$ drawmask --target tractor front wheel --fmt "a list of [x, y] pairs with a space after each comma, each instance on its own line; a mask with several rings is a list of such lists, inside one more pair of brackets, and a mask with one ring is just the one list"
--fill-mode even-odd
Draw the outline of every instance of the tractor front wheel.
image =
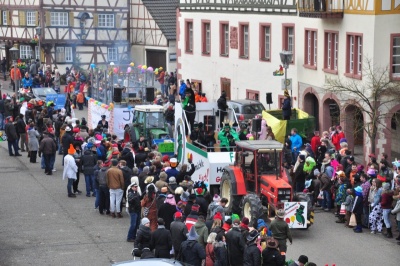
[[230, 214], [234, 213], [239, 215], [241, 210], [240, 205], [241, 200], [241, 196], [234, 195], [232, 185], [232, 181], [234, 177], [231, 177], [229, 173], [225, 171], [222, 176], [220, 184], [220, 189], [221, 197], [224, 198], [228, 199], [228, 202], [226, 206], [226, 212]]
[[254, 226], [255, 225], [256, 225], [258, 219], [262, 217], [263, 213], [263, 210], [260, 198], [255, 194], [249, 194], [245, 196], [244, 196], [242, 200], [242, 217], [247, 217], [250, 221], [250, 225]]

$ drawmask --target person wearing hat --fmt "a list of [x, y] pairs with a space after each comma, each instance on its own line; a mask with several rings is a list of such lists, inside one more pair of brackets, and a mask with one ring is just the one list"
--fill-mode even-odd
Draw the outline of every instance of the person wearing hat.
[[209, 231], [205, 223], [205, 218], [203, 215], [199, 215], [197, 220], [193, 227], [195, 228], [196, 232], [199, 236], [198, 241], [203, 247], [205, 247], [207, 243], [207, 239], [209, 234]]
[[288, 239], [292, 245], [292, 236], [289, 228], [287, 223], [284, 220], [285, 215], [285, 211], [284, 209], [280, 209], [276, 211], [276, 219], [273, 220], [270, 225], [270, 229], [272, 233], [272, 236], [278, 241], [279, 245], [279, 250], [286, 253], [287, 249], [286, 239], [287, 240]]
[[232, 229], [227, 232], [225, 238], [226, 236], [226, 242], [228, 250], [229, 264], [229, 265], [234, 266], [242, 266], [243, 264], [243, 256], [246, 245], [245, 239], [242, 234], [240, 230], [240, 220], [238, 219], [234, 219], [232, 223]]
[[168, 178], [173, 177], [171, 176], [177, 177], [179, 175], [179, 171], [176, 168], [178, 165], [179, 164], [177, 158], [171, 158], [170, 161], [170, 168], [165, 171], [165, 174], [166, 172]]
[[165, 187], [169, 186], [168, 185], [167, 181], [168, 177], [167, 173], [163, 172], [162, 171], [159, 175], [159, 180], [155, 183], [155, 187], [156, 186], [158, 190], [161, 190], [161, 188]]
[[199, 237], [194, 227], [192, 227], [187, 235], [187, 240], [181, 243], [180, 250], [181, 250], [179, 260], [190, 265], [197, 266], [201, 266], [203, 260], [207, 258], [206, 257], [205, 249], [202, 245], [198, 243], [198, 237]]
[[172, 248], [172, 242], [171, 235], [169, 230], [165, 228], [165, 223], [163, 219], [158, 217], [157, 222], [158, 226], [156, 230], [152, 232], [151, 236], [150, 247], [150, 248], [155, 250], [155, 257], [158, 258], [165, 258], [169, 259], [170, 257], [170, 251]]
[[188, 230], [189, 231], [198, 220], [200, 207], [198, 204], [194, 204], [191, 206], [191, 210], [190, 213], [186, 216], [186, 220], [185, 223]]
[[281, 253], [278, 249], [278, 241], [271, 237], [270, 237], [266, 239], [266, 247], [262, 252], [262, 265], [265, 266], [273, 265], [278, 266], [285, 265], [285, 255], [281, 254]]
[[169, 230], [170, 229], [170, 225], [173, 221], [173, 218], [176, 211], [176, 203], [175, 198], [173, 194], [168, 194], [158, 208], [158, 216], [159, 218], [163, 218], [164, 222], [165, 228]]
[[261, 265], [261, 252], [257, 245], [257, 241], [260, 234], [257, 230], [253, 230], [247, 235], [246, 239], [247, 241], [247, 245], [244, 252], [243, 259], [243, 265], [246, 266]]
[[[351, 211], [355, 216], [356, 220], [356, 227], [352, 230], [356, 233], [362, 233], [362, 223], [361, 216], [363, 213], [363, 197], [362, 188], [359, 186], [354, 189], [355, 198]], [[381, 227], [382, 225], [382, 220], [381, 222]], [[371, 227], [372, 229], [372, 224]], [[373, 232], [375, 231], [370, 231]]]
[[66, 178], [68, 179], [67, 189], [68, 195], [68, 197], [76, 197], [76, 195], [72, 193], [72, 186], [74, 181], [77, 177], [78, 167], [76, 163], [75, 158], [72, 156], [76, 153], [75, 149], [72, 144], [71, 144], [68, 150], [67, 149], [68, 154], [64, 157], [63, 162], [64, 160], [63, 180]]
[[343, 171], [339, 171], [338, 178], [338, 188], [336, 192], [335, 203], [336, 207], [336, 211], [338, 218], [339, 219], [335, 222], [338, 223], [345, 223], [344, 216], [345, 215], [340, 215], [340, 211], [341, 205], [345, 202], [346, 198], [346, 191], [349, 186], [348, 185], [347, 179], [344, 172]]
[[175, 259], [177, 259], [180, 255], [180, 249], [182, 242], [186, 240], [188, 231], [186, 226], [183, 222], [183, 216], [181, 212], [175, 212], [174, 216], [174, 220], [170, 225], [170, 229], [172, 240], [172, 245], [174, 249], [175, 253], [174, 254]]
[[110, 195], [110, 209], [111, 215], [113, 218], [118, 217], [118, 218], [122, 218], [121, 209], [121, 202], [123, 195], [124, 183], [124, 179], [122, 170], [118, 168], [118, 160], [112, 158], [111, 162], [111, 166], [106, 175], [107, 185], [109, 189]]
[[196, 202], [196, 195], [194, 194], [189, 194], [189, 192], [187, 192], [188, 194], [187, 200], [185, 208], [184, 213], [183, 213], [186, 218], [191, 212], [192, 208], [192, 207]]
[[74, 143], [74, 139], [71, 127], [69, 125], [65, 127], [65, 133], [62, 135], [61, 140], [63, 154], [64, 158], [68, 153], [68, 150], [70, 146], [70, 145]]
[[98, 123], [98, 125], [100, 125], [102, 129], [108, 129], [109, 127], [108, 121], [106, 119], [106, 115], [101, 115], [101, 119]]
[[305, 165], [306, 156], [302, 154], [301, 154], [295, 159], [296, 163], [294, 169], [294, 174], [293, 187], [294, 187], [296, 192], [302, 192], [304, 189], [304, 181], [305, 183], [306, 174], [303, 169], [304, 169]]
[[394, 193], [391, 189], [391, 184], [387, 182], [383, 184], [383, 190], [381, 196], [380, 204], [382, 208], [383, 214], [383, 218], [387, 232], [386, 235], [387, 238], [393, 238], [392, 229], [391, 227], [390, 214], [392, 207], [393, 201], [393, 197]]
[[128, 190], [128, 196], [127, 194], [128, 204], [128, 210], [130, 217], [130, 226], [128, 232], [127, 238], [127, 242], [134, 242], [136, 238], [136, 233], [138, 217], [139, 217], [141, 209], [140, 202], [140, 195], [138, 192], [138, 185], [136, 182], [132, 182]]
[[283, 119], [286, 120], [290, 120], [291, 114], [291, 107], [292, 109], [291, 102], [291, 98], [289, 94], [287, 89], [285, 89], [284, 94], [284, 100], [282, 106], [282, 111]]
[[235, 141], [239, 141], [239, 137], [235, 129], [231, 128], [232, 127], [228, 124], [230, 123], [226, 123], [224, 127], [218, 134], [218, 140], [220, 140], [220, 148], [221, 152], [223, 152], [230, 151], [232, 146], [235, 146]]
[[308, 262], [308, 257], [304, 255], [300, 255], [297, 261], [292, 262], [294, 263], [289, 264], [289, 266], [305, 266]]
[[135, 249], [131, 252], [136, 256], [140, 257], [143, 250], [146, 249], [150, 249], [151, 238], [150, 221], [148, 218], [145, 217], [141, 220], [134, 244]]

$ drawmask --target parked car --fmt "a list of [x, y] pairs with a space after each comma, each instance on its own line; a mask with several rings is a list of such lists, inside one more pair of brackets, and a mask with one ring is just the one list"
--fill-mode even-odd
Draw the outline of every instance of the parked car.
[[246, 120], [254, 118], [257, 115], [261, 115], [263, 110], [266, 110], [264, 106], [261, 102], [254, 100], [235, 100], [231, 101], [228, 101], [228, 106], [234, 110], [237, 118], [239, 120], [244, 119]]
[[167, 266], [171, 265], [180, 266], [185, 266], [185, 265], [189, 266], [188, 264], [171, 259], [153, 258], [151, 259], [137, 260], [133, 260], [122, 262], [116, 263], [112, 265], [115, 266], [115, 265], [122, 266], [128, 266], [132, 265], [133, 266], [137, 265], [144, 266], [155, 266], [153, 265], [162, 266]]
[[46, 101], [46, 96], [50, 94], [57, 94], [57, 93], [54, 89], [50, 87], [45, 87], [47, 88], [32, 88], [32, 91], [35, 99], [37, 100], [41, 99], [40, 100]]

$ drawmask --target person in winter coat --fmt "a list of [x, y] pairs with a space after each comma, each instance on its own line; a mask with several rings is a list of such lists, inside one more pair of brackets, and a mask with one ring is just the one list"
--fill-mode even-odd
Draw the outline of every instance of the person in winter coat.
[[128, 201], [128, 210], [130, 217], [130, 226], [127, 237], [127, 242], [134, 242], [136, 238], [136, 230], [138, 218], [140, 214], [141, 209], [140, 204], [140, 196], [141, 196], [138, 191], [138, 185], [135, 181], [129, 186], [128, 191], [128, 193], [127, 197]]
[[246, 239], [247, 239], [247, 246], [245, 249], [243, 257], [243, 264], [244, 266], [248, 266], [261, 265], [261, 252], [257, 245], [257, 239], [260, 233], [256, 230], [252, 230], [248, 235]]
[[110, 200], [109, 189], [107, 185], [107, 179], [106, 175], [109, 168], [104, 166], [103, 162], [100, 169], [97, 174], [96, 179], [96, 180], [99, 185], [99, 191], [98, 189], [99, 197], [99, 212], [102, 216], [103, 215], [105, 211], [108, 216], [110, 213], [109, 206], [110, 208]]
[[285, 264], [285, 255], [282, 255], [278, 248], [278, 242], [273, 238], [268, 238], [266, 241], [266, 247], [262, 252], [262, 266], [284, 266]]
[[143, 219], [142, 217], [141, 223], [137, 232], [136, 238], [134, 244], [135, 250], [136, 248], [140, 251], [141, 251], [145, 248], [151, 249], [150, 248], [151, 238], [150, 221], [148, 218], [144, 217]]
[[304, 169], [305, 161], [305, 155], [301, 154], [295, 159], [298, 160], [298, 164], [294, 171], [294, 178], [295, 188], [296, 192], [301, 192], [304, 190], [305, 178], [306, 175], [303, 169]]
[[263, 118], [261, 121], [261, 130], [262, 131], [258, 132], [259, 137], [257, 138], [260, 140], [265, 140], [267, 137], [267, 124], [265, 120]]
[[78, 171], [78, 167], [73, 156], [74, 153], [75, 155], [75, 150], [72, 144], [71, 144], [69, 148], [70, 149], [67, 149], [68, 154], [64, 157], [64, 164], [63, 177], [63, 181], [66, 177], [68, 180], [67, 189], [68, 193], [68, 197], [76, 197], [76, 195], [72, 193], [72, 187], [73, 183], [76, 178], [76, 174]]
[[218, 212], [214, 215], [213, 219], [213, 223], [211, 227], [210, 232], [214, 232], [218, 234], [216, 235], [225, 235], [225, 229], [222, 228], [222, 216], [220, 212]]
[[187, 240], [182, 243], [180, 248], [181, 252], [180, 260], [190, 265], [196, 266], [200, 266], [202, 265], [202, 261], [206, 259], [206, 255], [205, 251], [204, 246], [203, 246], [197, 242], [199, 236], [197, 234], [194, 227], [192, 227], [187, 235]]
[[214, 266], [215, 261], [214, 244], [217, 234], [215, 233], [210, 233], [207, 239], [207, 244], [205, 248], [206, 256], [205, 265], [207, 266], [209, 265]]
[[345, 220], [345, 226], [348, 227], [349, 227], [349, 223], [351, 215], [351, 211], [353, 207], [354, 203], [354, 198], [353, 194], [354, 194], [352, 189], [347, 189], [346, 192], [346, 199], [343, 203], [343, 204], [345, 207], [346, 212], [344, 220]]
[[292, 245], [292, 236], [289, 228], [287, 223], [283, 220], [285, 215], [285, 210], [281, 209], [279, 209], [276, 213], [276, 219], [272, 221], [270, 225], [270, 229], [272, 233], [272, 235], [278, 242], [279, 246], [279, 250], [282, 252], [286, 252], [287, 250], [286, 239], [287, 241], [287, 238]]
[[196, 232], [199, 236], [198, 241], [204, 247], [206, 246], [209, 233], [208, 229], [205, 223], [205, 219], [204, 216], [200, 215], [198, 218], [197, 222], [194, 225]]
[[182, 222], [183, 217], [181, 212], [177, 212], [173, 215], [175, 220], [171, 223], [170, 228], [171, 235], [172, 239], [172, 244], [173, 246], [175, 259], [177, 259], [180, 255], [180, 249], [182, 242], [186, 240], [188, 231], [186, 225]]
[[130, 143], [127, 143], [121, 153], [120, 160], [125, 160], [126, 162], [126, 166], [131, 169], [133, 169], [135, 165], [135, 161], [133, 155]]
[[28, 147], [29, 151], [30, 163], [36, 163], [38, 148], [39, 150], [39, 143], [38, 139], [40, 136], [39, 132], [35, 129], [34, 123], [33, 122], [29, 125], [28, 132]]
[[[19, 153], [18, 144], [18, 137], [15, 126], [14, 126], [13, 122], [13, 118], [10, 116], [6, 118], [6, 120], [7, 122], [5, 126], [5, 133], [7, 137], [8, 147], [9, 155], [12, 156], [23, 156]], [[14, 148], [14, 153], [13, 151]]]
[[[397, 201], [397, 202], [394, 208], [391, 212], [393, 215], [396, 215], [397, 226], [398, 228], [399, 234], [397, 238], [395, 239], [399, 241], [400, 241], [400, 198], [399, 200], [400, 196], [398, 195], [393, 197], [398, 200]], [[400, 244], [400, 242], [397, 243]]]
[[153, 231], [151, 235], [150, 248], [155, 250], [155, 257], [158, 258], [170, 258], [170, 251], [172, 248], [172, 241], [170, 231], [166, 229], [164, 225], [164, 221], [162, 218], [158, 218], [157, 222], [158, 226], [158, 228], [154, 231]]
[[288, 91], [286, 89], [284, 92], [284, 100], [282, 105], [282, 109], [283, 119], [286, 120], [290, 120], [291, 114], [291, 98]]
[[[152, 232], [156, 230], [157, 228], [157, 211], [156, 198], [156, 194], [157, 190], [154, 184], [151, 183], [146, 186], [146, 194], [143, 198], [141, 202], [142, 212], [143, 217], [147, 217], [150, 221], [150, 227]], [[147, 216], [146, 214], [147, 211]]]
[[[217, 235], [214, 243], [213, 244], [213, 248], [215, 260], [213, 265], [216, 266], [229, 266], [228, 253], [226, 246], [225, 237], [224, 235]], [[208, 266], [208, 264], [205, 265]]]
[[181, 167], [181, 168], [176, 177], [176, 181], [178, 184], [182, 182], [187, 175], [191, 176], [194, 172], [195, 171], [195, 167], [190, 158], [188, 158], [188, 162], [192, 165], [191, 166], [189, 171], [187, 170], [188, 166], [187, 164], [183, 164]]
[[198, 220], [199, 216], [199, 212], [200, 206], [197, 204], [193, 204], [191, 208], [191, 212], [190, 213], [186, 218], [185, 224], [186, 224], [188, 231], [190, 231], [191, 227], [193, 227]]
[[73, 144], [74, 140], [72, 133], [71, 129], [72, 130], [70, 126], [68, 126], [65, 128], [65, 132], [62, 137], [61, 142], [63, 150], [64, 157], [68, 154], [68, 150], [71, 144]]
[[23, 118], [24, 116], [23, 114], [19, 114], [19, 115], [17, 118], [17, 122], [15, 126], [18, 137], [20, 141], [20, 149], [23, 153], [25, 150], [29, 152], [27, 140], [26, 131], [26, 125]]
[[86, 150], [81, 158], [81, 163], [83, 171], [84, 177], [85, 175], [86, 192], [86, 196], [90, 198], [90, 192], [94, 193], [93, 194], [92, 196], [97, 196], [95, 195], [94, 184], [94, 167], [95, 167], [97, 163], [96, 158], [93, 154], [91, 150], [87, 149], [89, 150]]
[[363, 199], [362, 188], [359, 186], [354, 189], [356, 198], [355, 197], [352, 210], [353, 211], [351, 212], [355, 214], [357, 226], [352, 230], [356, 233], [362, 233], [362, 223], [361, 216], [363, 212]]
[[331, 205], [331, 191], [330, 193], [331, 187], [331, 181], [326, 172], [327, 171], [329, 167], [328, 166], [325, 170], [325, 172], [319, 175], [318, 175], [317, 179], [318, 178], [321, 184], [320, 190], [323, 194], [322, 207], [323, 207], [325, 211], [330, 211]]
[[336, 223], [345, 223], [344, 216], [339, 214], [340, 212], [341, 205], [345, 202], [346, 198], [346, 195], [347, 183], [343, 181], [347, 178], [346, 177], [343, 173], [340, 177], [339, 175], [338, 183], [339, 181], [339, 187], [336, 193], [335, 201], [336, 207], [336, 211], [339, 216], [338, 217], [338, 221], [337, 219]]
[[173, 194], [168, 194], [165, 199], [163, 205], [162, 203], [160, 207], [158, 210], [158, 217], [163, 219], [165, 224], [165, 228], [169, 230], [170, 230], [170, 226], [173, 221], [173, 218], [176, 211], [176, 203], [175, 198]]
[[50, 137], [48, 132], [44, 132], [42, 141], [40, 142], [39, 149], [39, 154], [43, 154], [45, 165], [45, 174], [48, 175], [52, 175], [51, 158], [52, 155], [56, 153], [57, 149], [55, 141]]
[[[131, 183], [131, 177], [133, 176], [133, 172], [131, 168], [130, 168], [126, 165], [126, 161], [124, 160], [120, 160], [119, 163], [119, 167], [121, 170], [123, 174], [124, 183], [124, 187], [123, 190], [124, 190], [123, 194], [123, 198], [126, 198], [126, 190]], [[123, 201], [121, 199], [121, 205]], [[121, 208], [122, 210], [122, 207]]]
[[383, 224], [382, 221], [383, 217], [383, 213], [382, 208], [380, 203], [381, 199], [382, 190], [382, 182], [378, 179], [376, 178], [372, 180], [372, 184], [370, 190], [370, 194], [374, 196], [373, 197], [370, 207], [371, 206], [372, 210], [369, 216], [369, 221], [371, 232], [372, 233], [377, 233], [375, 232], [381, 233]]
[[229, 124], [225, 124], [224, 128], [218, 134], [218, 140], [220, 140], [220, 148], [221, 152], [224, 152], [232, 150], [231, 149], [230, 147], [235, 146], [235, 141], [239, 141], [239, 138], [237, 132], [233, 129], [231, 128]]
[[383, 211], [383, 217], [386, 229], [387, 229], [387, 235], [386, 233], [387, 238], [393, 238], [392, 229], [391, 227], [390, 214], [392, 208], [393, 200], [393, 192], [390, 188], [390, 183], [385, 183], [383, 186], [383, 190], [381, 195], [381, 199], [380, 203]]
[[237, 219], [233, 221], [232, 225], [232, 229], [226, 233], [226, 242], [228, 250], [229, 264], [229, 265], [234, 266], [242, 266], [243, 264], [243, 256], [246, 245], [245, 241], [239, 227], [240, 225], [240, 221], [241, 220]]

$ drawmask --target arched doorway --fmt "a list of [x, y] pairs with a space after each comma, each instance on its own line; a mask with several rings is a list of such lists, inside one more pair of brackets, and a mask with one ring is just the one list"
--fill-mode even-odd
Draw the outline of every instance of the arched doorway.
[[343, 121], [345, 126], [344, 129], [345, 134], [349, 147], [352, 151], [352, 155], [363, 155], [364, 139], [364, 119], [363, 114], [361, 109], [355, 105], [350, 104], [345, 108], [344, 112], [345, 116]]
[[315, 117], [315, 130], [319, 130], [319, 102], [316, 96], [312, 93], [307, 93], [304, 97], [304, 99], [303, 110], [309, 114]]
[[335, 126], [340, 124], [340, 108], [336, 101], [333, 99], [329, 98], [324, 101], [323, 106], [323, 119], [322, 123], [323, 131], [328, 131], [331, 126]]
[[400, 110], [393, 114], [393, 115], [391, 119], [391, 148], [391, 155], [392, 161], [400, 159]]

